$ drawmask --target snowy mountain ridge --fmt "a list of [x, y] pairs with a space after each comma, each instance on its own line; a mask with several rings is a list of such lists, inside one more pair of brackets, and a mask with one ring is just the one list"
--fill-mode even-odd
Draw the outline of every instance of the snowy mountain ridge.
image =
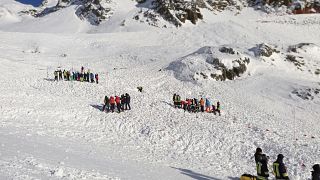
[[[162, 18], [171, 24], [177, 27], [181, 26], [188, 21], [195, 25], [199, 20], [211, 18], [207, 12], [204, 16], [202, 11], [212, 11], [211, 16], [225, 10], [230, 10], [239, 13], [243, 8], [248, 7], [256, 8], [269, 13], [276, 12], [291, 13], [296, 9], [307, 7], [313, 8], [315, 12], [320, 8], [320, 2], [316, 1], [301, 3], [300, 1], [296, 1], [290, 5], [287, 1], [269, 1], [237, 0], [194, 0], [190, 1], [182, 0], [145, 0], [141, 1], [137, 1], [135, 5], [137, 9], [140, 9], [133, 18], [138, 21], [147, 23], [147, 24], [160, 27], [166, 27], [168, 26], [160, 22]], [[98, 25], [103, 21], [107, 21], [112, 16], [119, 1], [103, 0], [57, 0], [59, 1], [44, 1], [40, 9], [32, 9], [24, 11], [23, 12], [39, 18], [67, 7], [72, 6], [76, 6], [75, 14], [81, 19], [86, 19], [93, 25]], [[52, 6], [53, 2], [57, 3]], [[124, 1], [120, 3], [124, 4]], [[126, 19], [122, 20], [126, 22]]]

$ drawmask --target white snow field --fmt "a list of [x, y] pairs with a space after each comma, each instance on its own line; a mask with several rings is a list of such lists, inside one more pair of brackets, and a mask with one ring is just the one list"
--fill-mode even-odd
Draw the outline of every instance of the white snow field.
[[[73, 13], [76, 7], [67, 8], [38, 19], [25, 15], [18, 14], [17, 8], [23, 10], [26, 6], [10, 0], [1, 0], [0, 5], [0, 180], [63, 179], [87, 179], [91, 180], [112, 179], [149, 180], [183, 180], [187, 179], [208, 180], [236, 180], [244, 173], [256, 174], [253, 154], [258, 146], [271, 158], [269, 164], [276, 160], [277, 154], [283, 153], [291, 179], [298, 180], [310, 179], [312, 165], [320, 162], [320, 94], [316, 92], [320, 87], [319, 75], [315, 72], [320, 68], [320, 15], [283, 16], [267, 15], [247, 8], [237, 14], [228, 11], [210, 16], [196, 25], [188, 24], [180, 28], [160, 28], [152, 27], [134, 20], [131, 16], [140, 10], [129, 0], [114, 1], [114, 16], [97, 27], [77, 18]], [[225, 46], [234, 48], [251, 59], [246, 72], [235, 80], [215, 81], [211, 78], [194, 80], [189, 76], [177, 77], [168, 67], [173, 62], [178, 61], [206, 46], [211, 47]], [[190, 113], [174, 108], [171, 101], [174, 93], [180, 94], [182, 98], [207, 97], [214, 102], [220, 101], [222, 106], [222, 116], [216, 116], [211, 113]], [[100, 83], [96, 84], [73, 81], [53, 81], [53, 71], [60, 67], [67, 70], [74, 69], [80, 70], [81, 66], [100, 74]], [[121, 113], [105, 113], [100, 110], [105, 95], [119, 95], [123, 93], [130, 93], [132, 100], [131, 104], [132, 110]], [[303, 57], [304, 65], [299, 69], [292, 62], [284, 61], [288, 47], [301, 43], [312, 43], [290, 54]], [[279, 53], [267, 58], [257, 57], [251, 49], [262, 43], [266, 43], [277, 47]], [[197, 70], [197, 62], [203, 62], [200, 56], [193, 56], [194, 64], [182, 71], [190, 74]], [[137, 91], [138, 85], [143, 87], [143, 93]], [[120, 25], [125, 18], [125, 26]]]

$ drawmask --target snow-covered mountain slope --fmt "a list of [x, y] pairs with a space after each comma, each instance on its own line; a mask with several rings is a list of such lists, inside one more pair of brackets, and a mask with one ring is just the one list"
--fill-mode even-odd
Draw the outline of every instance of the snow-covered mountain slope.
[[[20, 15], [12, 11], [12, 16], [0, 16], [0, 66], [2, 71], [0, 77], [0, 179], [176, 179], [236, 179], [244, 172], [255, 174], [254, 151], [259, 145], [270, 157], [273, 162], [279, 152], [283, 154], [291, 179], [309, 179], [312, 165], [320, 162], [318, 155], [320, 148], [320, 114], [319, 75], [315, 73], [319, 66], [319, 56], [320, 36], [318, 32], [320, 19], [318, 15], [288, 16], [267, 15], [251, 9], [245, 9], [236, 15], [233, 11], [226, 11], [213, 16], [210, 11], [204, 11], [210, 17], [201, 21], [196, 25], [189, 24], [180, 28], [158, 28], [149, 26], [132, 18], [139, 10], [132, 1], [127, 2], [123, 0], [115, 4], [113, 17], [97, 26], [93, 26], [75, 16], [76, 6], [70, 6], [37, 19], [25, 14]], [[202, 57], [235, 58], [221, 54], [220, 47], [229, 47], [239, 52], [239, 56], [250, 57], [250, 62], [245, 73], [234, 80], [221, 81], [201, 78], [196, 80], [179, 78], [175, 75], [177, 67], [174, 63], [185, 59], [189, 66], [187, 73], [195, 73], [202, 70], [194, 63], [205, 62]], [[221, 101], [223, 114], [219, 117], [209, 113], [189, 113], [172, 107], [172, 93], [178, 93], [184, 98], [207, 97], [213, 102]], [[100, 75], [100, 84], [62, 81], [52, 82], [53, 72], [56, 68], [80, 70], [81, 65]], [[132, 110], [121, 113], [108, 114], [100, 111], [104, 95], [118, 95], [128, 92], [132, 98]], [[16, 6], [22, 10], [27, 6], [7, 1], [0, 1], [0, 7], [9, 10]], [[287, 55], [303, 58], [304, 65], [299, 69], [294, 62], [286, 59]], [[268, 49], [262, 43], [276, 49], [269, 57], [261, 56], [264, 49]], [[138, 85], [143, 87], [143, 93], [137, 91]], [[9, 20], [14, 16], [18, 20]]]

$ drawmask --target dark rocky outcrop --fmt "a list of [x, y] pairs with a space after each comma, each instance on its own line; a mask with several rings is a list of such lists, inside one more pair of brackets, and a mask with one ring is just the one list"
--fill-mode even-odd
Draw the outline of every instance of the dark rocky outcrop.
[[307, 88], [303, 89], [296, 89], [291, 92], [291, 93], [304, 100], [313, 100], [315, 97], [320, 95], [320, 89], [318, 88]]
[[254, 48], [253, 49], [255, 56], [259, 57], [263, 56], [264, 57], [271, 57], [273, 53], [279, 53], [281, 52], [277, 50], [276, 47], [274, 47], [270, 45], [263, 43], [261, 44], [259, 44]]
[[[39, 12], [35, 12], [29, 13], [32, 15], [36, 17], [42, 17], [66, 7], [73, 5], [77, 5], [76, 15], [81, 19], [85, 19], [89, 21], [92, 25], [99, 25], [101, 21], [105, 20], [110, 16], [111, 12], [112, 12], [110, 8], [101, 6], [101, 1], [103, 0], [59, 0], [56, 6], [53, 7], [49, 7], [44, 9]], [[108, 0], [105, 0], [105, 2], [109, 3], [112, 1]]]

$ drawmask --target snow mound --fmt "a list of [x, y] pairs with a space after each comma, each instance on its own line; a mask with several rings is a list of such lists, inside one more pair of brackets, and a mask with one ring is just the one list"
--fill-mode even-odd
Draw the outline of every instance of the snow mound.
[[266, 44], [259, 44], [255, 47], [249, 50], [254, 52], [255, 56], [259, 58], [263, 61], [268, 63], [274, 66], [281, 67], [285, 69], [296, 70], [304, 72], [309, 72], [307, 73], [319, 76], [320, 73], [320, 64], [319, 60], [320, 56], [320, 48], [318, 45], [311, 43], [301, 43], [294, 45], [289, 46], [287, 49], [280, 49], [276, 46]]
[[206, 46], [191, 54], [171, 63], [170, 64], [167, 69], [173, 71], [176, 78], [180, 80], [187, 81], [197, 81], [203, 79], [212, 79], [218, 81], [233, 80], [241, 75], [246, 72], [247, 66], [250, 62], [250, 58], [243, 54], [233, 48], [224, 46], [218, 47], [212, 47]]
[[318, 45], [311, 43], [301, 43], [291, 46], [289, 46], [288, 51], [289, 52], [286, 58], [286, 60], [294, 64], [299, 70], [303, 71], [307, 71], [311, 73], [312, 74], [319, 75], [320, 73], [320, 48]]

